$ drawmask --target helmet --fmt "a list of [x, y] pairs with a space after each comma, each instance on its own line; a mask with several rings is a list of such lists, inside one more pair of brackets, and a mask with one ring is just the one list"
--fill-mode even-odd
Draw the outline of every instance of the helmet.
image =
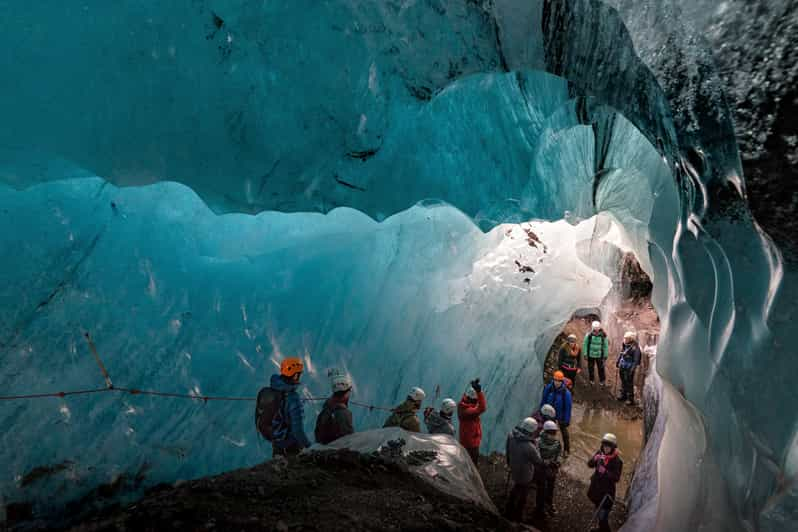
[[411, 399], [417, 402], [422, 402], [426, 396], [424, 390], [418, 387], [412, 387], [408, 395]]
[[441, 411], [445, 414], [449, 415], [453, 413], [456, 407], [455, 401], [450, 398], [447, 398], [442, 401]]
[[637, 336], [635, 332], [631, 331], [627, 331], [624, 335], [624, 340], [630, 339], [635, 340]]
[[576, 342], [577, 340], [577, 336], [573, 334], [569, 334], [566, 339], [570, 342]]
[[552, 405], [548, 404], [544, 404], [542, 408], [540, 410], [541, 414], [545, 417], [552, 418], [556, 417], [556, 411], [554, 407]]
[[291, 377], [303, 371], [303, 364], [300, 358], [294, 357], [290, 357], [283, 360], [280, 367], [280, 373], [282, 376]]
[[529, 417], [522, 420], [516, 427], [516, 429], [525, 434], [530, 436], [536, 431], [538, 427], [538, 422], [533, 418]]
[[558, 430], [558, 428], [557, 424], [553, 421], [549, 420], [550, 421], [545, 421], [543, 428], [544, 431], [554, 431]]
[[564, 379], [564, 374], [562, 371], [558, 370], [556, 371], [555, 371], [553, 375], [553, 379], [556, 381], [563, 381]]
[[593, 321], [592, 324], [592, 329], [600, 329], [601, 327], [601, 323], [598, 321]]
[[465, 395], [471, 399], [477, 399], [478, 395], [475, 389], [471, 386], [470, 386], [465, 390]]
[[617, 439], [615, 435], [611, 433], [608, 433], [603, 436], [602, 440], [602, 444], [609, 444], [613, 446], [613, 447], [617, 446]]
[[331, 387], [333, 392], [344, 392], [350, 390], [352, 387], [351, 379], [346, 375], [342, 375], [333, 375], [331, 378]]

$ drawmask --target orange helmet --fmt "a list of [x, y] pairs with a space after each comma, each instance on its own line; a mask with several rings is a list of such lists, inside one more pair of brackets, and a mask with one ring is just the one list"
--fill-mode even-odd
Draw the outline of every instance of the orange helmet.
[[298, 373], [303, 372], [303, 363], [299, 358], [295, 357], [290, 357], [285, 359], [281, 362], [280, 371], [281, 375], [287, 377], [292, 377]]
[[563, 381], [564, 379], [564, 375], [562, 371], [558, 370], [554, 372], [553, 377], [555, 381]]

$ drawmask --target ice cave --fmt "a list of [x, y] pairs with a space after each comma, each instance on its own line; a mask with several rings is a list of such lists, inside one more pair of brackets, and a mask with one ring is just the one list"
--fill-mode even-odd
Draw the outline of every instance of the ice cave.
[[[131, 492], [262, 463], [272, 455], [253, 427], [251, 402], [169, 398], [120, 392], [15, 400], [15, 396], [122, 387], [199, 396], [252, 397], [286, 356], [301, 356], [306, 367], [303, 392], [308, 399], [327, 393], [327, 368], [343, 368], [352, 377], [354, 400], [370, 405], [397, 405], [412, 385], [439, 397], [461, 395], [464, 384], [478, 375], [489, 393], [492, 406], [483, 417], [483, 452], [503, 449], [507, 432], [540, 396], [544, 358], [553, 340], [576, 311], [605, 309], [618, 250], [632, 253], [653, 282], [652, 302], [663, 323], [654, 370], [645, 382], [646, 445], [637, 461], [623, 531], [783, 531], [798, 528], [798, 394], [793, 323], [797, 261], [759, 225], [750, 208], [735, 101], [718, 58], [726, 32], [745, 31], [750, 4], [763, 21], [797, 18], [792, 1], [717, 0], [194, 0], [190, 2], [0, 2], [5, 24], [0, 47], [0, 507], [25, 501], [36, 515], [48, 515], [96, 489], [123, 478]], [[765, 97], [782, 99], [796, 68], [785, 73], [775, 64], [766, 74], [781, 80], [767, 85]], [[358, 429], [380, 429], [385, 413], [364, 408], [352, 409]], [[776, 62], [791, 36], [776, 32], [764, 57]], [[310, 433], [319, 404], [308, 401], [305, 429]], [[740, 67], [754, 86], [769, 82]]]

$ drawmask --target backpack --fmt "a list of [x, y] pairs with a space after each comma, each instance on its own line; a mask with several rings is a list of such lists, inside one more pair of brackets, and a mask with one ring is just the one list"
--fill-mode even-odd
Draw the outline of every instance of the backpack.
[[273, 389], [269, 387], [264, 387], [259, 391], [256, 402], [255, 419], [256, 430], [268, 441], [273, 441], [274, 421], [278, 419], [278, 427], [282, 424], [286, 424], [285, 417], [282, 413], [282, 409], [285, 399], [285, 393]]
[[337, 439], [340, 431], [340, 427], [336, 417], [336, 411], [345, 407], [338, 405], [331, 408], [326, 402], [316, 421], [315, 432], [315, 438], [317, 442], [325, 445]]
[[401, 427], [405, 420], [410, 417], [416, 414], [413, 412], [404, 412], [394, 411], [384, 424], [382, 428], [393, 427]]

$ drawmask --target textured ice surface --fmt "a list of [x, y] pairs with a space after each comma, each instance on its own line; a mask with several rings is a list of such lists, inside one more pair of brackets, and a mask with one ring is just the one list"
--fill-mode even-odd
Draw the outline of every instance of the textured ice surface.
[[[762, 404], [795, 405], [793, 302], [797, 296], [795, 267], [788, 267], [749, 215], [732, 122], [710, 54], [688, 23], [700, 8], [723, 8], [726, 2], [676, 0], [408, 1], [194, 2], [191, 8], [144, 2], [124, 7], [97, 0], [76, 3], [1, 2], [7, 21], [1, 39], [0, 180], [20, 189], [43, 181], [97, 175], [124, 186], [172, 180], [187, 184], [217, 212], [320, 211], [348, 205], [379, 221], [428, 198], [448, 202], [465, 213], [423, 206], [376, 225], [365, 215], [345, 210], [319, 215], [213, 218], [199, 201], [172, 185], [122, 192], [90, 180], [3, 193], [2, 379], [8, 390], [76, 382], [95, 372], [80, 343], [79, 329], [91, 329], [118, 379], [207, 392], [258, 383], [273, 352], [308, 352], [315, 367], [344, 360], [358, 382], [358, 395], [383, 396], [398, 398], [409, 384], [459, 383], [478, 368], [493, 394], [489, 433], [501, 432], [522, 409], [519, 391], [539, 382], [541, 348], [531, 339], [561, 318], [542, 324], [529, 300], [546, 271], [528, 284], [492, 263], [502, 232], [480, 236], [467, 217], [483, 228], [535, 218], [576, 222], [602, 210], [591, 233], [609, 236], [615, 219], [655, 282], [654, 300], [664, 326], [658, 354], [661, 410], [641, 465], [648, 499], [633, 499], [631, 528], [642, 530], [786, 530], [798, 523], [796, 408], [783, 407], [774, 419], [763, 419]], [[86, 487], [155, 459], [151, 479], [173, 479], [253, 460], [257, 451], [240, 439], [251, 423], [214, 404], [171, 412], [155, 400], [103, 397], [41, 407], [2, 405], [10, 471], [75, 458], [64, 475]], [[601, 270], [607, 248], [596, 245], [557, 246], [541, 233], [541, 240]], [[542, 283], [536, 294], [552, 306], [551, 287]], [[378, 421], [361, 413], [360, 424]]]
[[327, 446], [317, 445], [312, 449], [349, 449], [363, 453], [382, 452], [390, 452], [389, 442], [405, 441], [400, 452], [406, 458], [413, 453], [437, 453], [434, 459], [413, 465], [413, 459], [409, 460], [411, 472], [448, 494], [476, 503], [486, 508], [497, 511], [485, 489], [478, 471], [465, 449], [452, 436], [411, 433], [399, 428], [385, 428], [358, 433], [339, 439]]

